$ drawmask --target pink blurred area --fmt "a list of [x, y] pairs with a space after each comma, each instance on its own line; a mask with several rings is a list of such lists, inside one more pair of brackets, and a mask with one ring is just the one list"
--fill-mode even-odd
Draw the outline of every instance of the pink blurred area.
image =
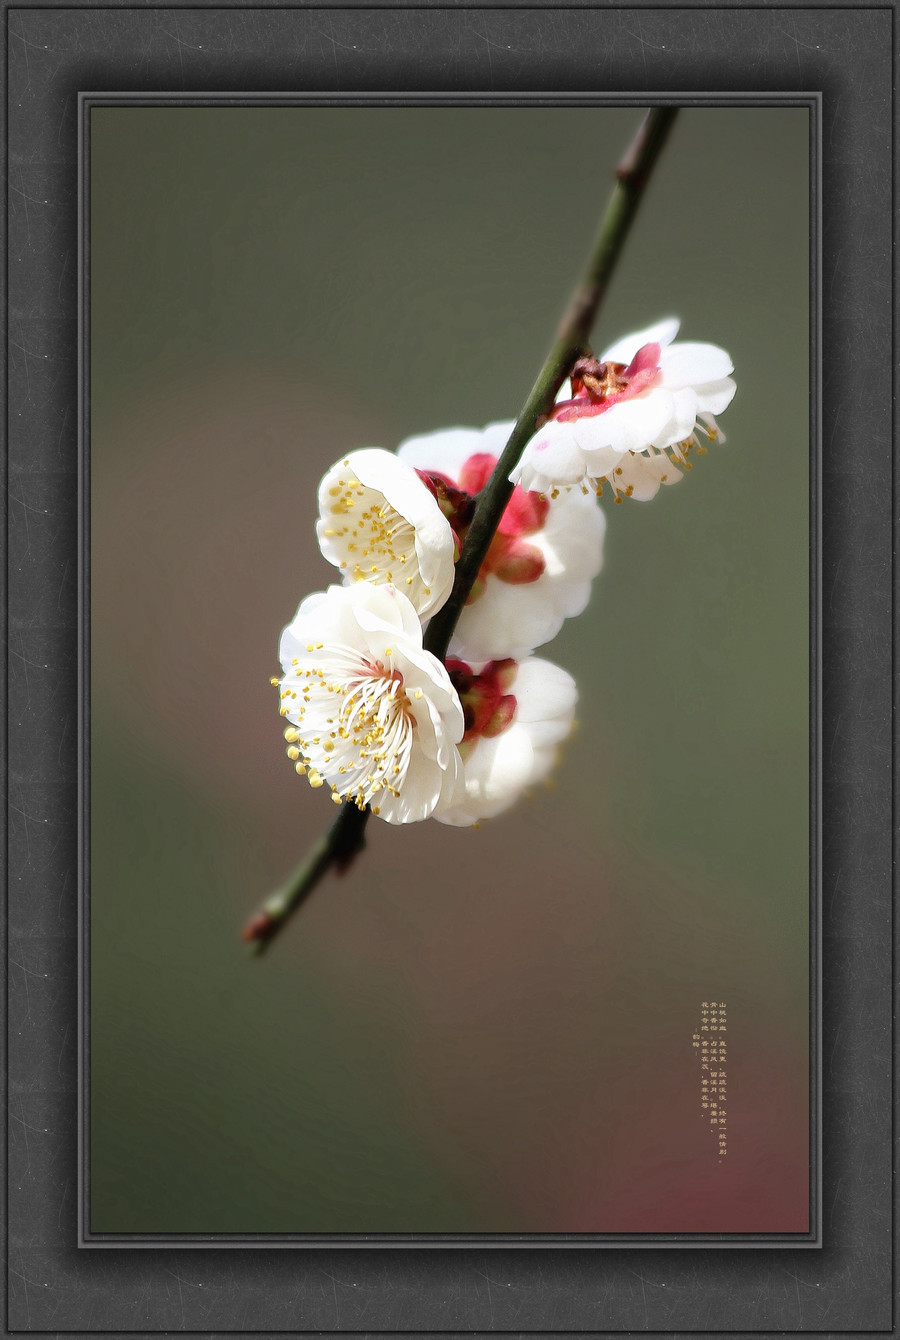
[[[271, 676], [279, 671], [276, 636], [306, 592], [326, 586], [334, 573], [318, 554], [309, 502], [324, 461], [361, 441], [364, 425], [334, 399], [303, 384], [243, 365], [218, 369], [133, 406], [103, 433], [109, 446], [93, 487], [92, 548], [99, 557], [91, 572], [94, 693], [128, 720], [132, 736], [160, 755], [186, 781], [235, 802], [273, 840], [283, 825], [278, 811], [279, 773], [272, 766], [272, 746], [281, 739]], [[115, 440], [128, 445], [117, 455]]]
[[[465, 833], [429, 823], [398, 830], [371, 823], [368, 849], [342, 881], [331, 879], [303, 911], [303, 936], [285, 935], [277, 950], [289, 963], [313, 961], [347, 1008], [377, 1019], [410, 1137], [426, 1150], [494, 1232], [804, 1232], [807, 1223], [806, 1040], [759, 996], [754, 955], [766, 935], [765, 922], [746, 910], [716, 915], [727, 889], [690, 887], [617, 842], [595, 784], [594, 746], [576, 736], [554, 790], [506, 818]], [[278, 633], [304, 595], [332, 579], [315, 543], [312, 500], [319, 475], [342, 451], [362, 445], [394, 446], [399, 434], [327, 387], [244, 365], [224, 367], [129, 404], [102, 425], [103, 456], [93, 494], [92, 646], [95, 700], [126, 741], [137, 766], [148, 759], [197, 793], [226, 829], [238, 823], [247, 835], [246, 851], [226, 908], [236, 935], [260, 894], [289, 870], [332, 815], [285, 761], [273, 687]], [[700, 1067], [690, 1044], [700, 1002], [713, 991], [729, 995], [729, 1149], [723, 1160], [700, 1102]]]

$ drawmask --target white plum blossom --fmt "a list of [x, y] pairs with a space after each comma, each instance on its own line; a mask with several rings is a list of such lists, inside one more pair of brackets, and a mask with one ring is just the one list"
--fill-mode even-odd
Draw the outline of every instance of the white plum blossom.
[[732, 361], [725, 351], [709, 343], [673, 342], [679, 326], [677, 319], [669, 319], [622, 339], [604, 351], [599, 359], [580, 359], [548, 419], [528, 444], [510, 478], [524, 488], [553, 496], [553, 491], [578, 485], [601, 494], [605, 483], [611, 486], [617, 502], [624, 496], [646, 501], [656, 495], [661, 484], [674, 484], [682, 477], [679, 467], [690, 469], [689, 454], [693, 449], [705, 450], [703, 442], [725, 440], [713, 417], [728, 407], [735, 393]]
[[615, 495], [646, 499], [679, 478], [702, 441], [724, 441], [713, 416], [726, 408], [736, 392], [729, 355], [711, 344], [674, 343], [679, 322], [670, 319], [621, 340], [597, 358], [579, 358], [548, 419], [533, 437], [510, 479], [515, 485], [453, 634], [445, 665], [423, 647], [423, 628], [447, 600], [475, 508], [514, 427], [510, 420], [481, 429], [453, 428], [406, 439], [395, 454], [372, 447], [349, 453], [328, 470], [320, 485], [317, 533], [323, 554], [341, 573], [344, 584], [306, 597], [281, 637], [279, 695], [289, 758], [315, 789], [329, 787], [334, 803], [350, 802], [396, 824], [434, 817], [446, 824], [466, 827], [503, 812], [548, 775], [572, 726], [577, 692], [571, 675], [530, 653], [556, 635], [565, 619], [583, 612], [602, 562], [605, 518], [594, 497], [608, 484]]
[[[556, 636], [565, 619], [581, 613], [589, 601], [592, 579], [601, 571], [605, 518], [592, 496], [584, 497], [579, 490], [561, 492], [551, 499], [517, 487], [511, 497], [454, 633], [450, 652], [472, 661], [485, 661], [497, 657], [522, 656]], [[462, 541], [474, 509], [474, 496], [485, 486], [512, 431], [513, 422], [492, 423], [483, 429], [454, 428], [409, 438], [398, 447], [398, 457], [413, 467], [438, 490], [455, 534]]]
[[287, 755], [314, 788], [330, 785], [333, 801], [349, 800], [394, 824], [425, 820], [439, 803], [452, 803], [461, 782], [462, 766], [457, 746], [464, 733], [463, 710], [445, 667], [422, 646], [422, 628], [413, 604], [396, 586], [362, 582], [346, 587], [334, 586], [306, 597], [281, 637], [279, 653], [284, 673], [279, 685], [281, 715], [287, 719]]
[[514, 805], [529, 788], [546, 779], [557, 760], [560, 745], [571, 733], [577, 693], [573, 678], [555, 664], [530, 656], [520, 663], [510, 658], [475, 668], [459, 660], [448, 660], [450, 676], [460, 696], [466, 720], [466, 732], [459, 747], [464, 767], [464, 786], [449, 800], [440, 804], [433, 816], [442, 823], [468, 827], [485, 818], [493, 817]]
[[426, 617], [441, 607], [452, 589], [456, 553], [454, 533], [435, 496], [413, 468], [393, 454], [375, 447], [354, 451], [336, 463], [324, 476], [319, 487], [319, 514], [317, 533], [324, 558], [340, 569], [344, 582], [393, 583], [408, 596], [419, 615]]

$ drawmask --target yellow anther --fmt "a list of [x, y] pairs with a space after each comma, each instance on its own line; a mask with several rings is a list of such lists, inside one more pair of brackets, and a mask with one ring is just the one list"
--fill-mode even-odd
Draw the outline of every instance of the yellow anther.
[[295, 763], [295, 770], [298, 774], [302, 775], [306, 773], [306, 764], [301, 761]]
[[280, 684], [280, 680], [276, 677], [272, 677], [269, 681], [271, 686], [277, 686]]
[[300, 751], [295, 745], [291, 745], [287, 750], [287, 757], [293, 761], [294, 761], [300, 758]]

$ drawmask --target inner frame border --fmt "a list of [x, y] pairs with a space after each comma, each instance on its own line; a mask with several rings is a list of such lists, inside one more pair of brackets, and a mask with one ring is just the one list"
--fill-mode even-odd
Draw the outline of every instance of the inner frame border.
[[[821, 846], [821, 561], [822, 354], [821, 329], [822, 94], [687, 93], [545, 94], [530, 92], [485, 94], [459, 93], [148, 93], [78, 92], [79, 292], [79, 859], [79, 1091], [78, 1244], [79, 1248], [162, 1247], [445, 1248], [449, 1246], [481, 1248], [749, 1248], [769, 1247], [822, 1248], [821, 1143], [822, 992], [821, 935], [822, 897]], [[810, 392], [809, 597], [810, 620], [809, 937], [810, 1076], [809, 1089], [809, 1231], [804, 1234], [772, 1233], [550, 1233], [544, 1234], [362, 1233], [93, 1233], [90, 1228], [90, 643], [90, 115], [94, 107], [364, 107], [491, 106], [522, 107], [578, 106], [643, 108], [654, 104], [687, 107], [805, 107], [809, 114], [809, 265]]]

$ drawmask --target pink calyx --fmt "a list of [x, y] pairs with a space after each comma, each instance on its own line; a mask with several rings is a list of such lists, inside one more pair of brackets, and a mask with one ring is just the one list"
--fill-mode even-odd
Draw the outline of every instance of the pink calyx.
[[466, 662], [456, 658], [447, 658], [446, 667], [463, 709], [465, 728], [462, 745], [469, 744], [479, 737], [491, 738], [500, 734], [510, 725], [515, 714], [517, 703], [515, 696], [504, 692], [514, 680], [518, 665], [512, 658], [487, 663], [480, 672], [475, 672]]
[[[540, 550], [522, 538], [542, 530], [550, 508], [550, 502], [537, 492], [527, 492], [517, 485], [513, 491], [466, 603], [471, 605], [484, 592], [484, 578], [490, 574], [509, 584], [517, 585], [535, 582], [545, 570], [545, 559]], [[474, 453], [462, 464], [457, 484], [441, 472], [417, 470], [417, 474], [436, 499], [453, 532], [456, 562], [475, 508], [475, 497], [485, 486], [499, 459], [490, 453]]]
[[498, 532], [493, 539], [480, 569], [481, 573], [494, 575], [500, 580], [513, 585], [529, 584], [537, 580], [542, 574], [546, 566], [544, 556], [538, 548], [524, 540]]
[[[516, 485], [498, 526], [498, 534], [513, 537], [518, 537], [536, 532], [545, 525], [550, 503], [537, 492], [527, 492]], [[466, 460], [460, 472], [459, 486], [469, 494], [476, 495], [485, 486], [497, 463], [498, 458], [490, 453], [475, 453]]]

